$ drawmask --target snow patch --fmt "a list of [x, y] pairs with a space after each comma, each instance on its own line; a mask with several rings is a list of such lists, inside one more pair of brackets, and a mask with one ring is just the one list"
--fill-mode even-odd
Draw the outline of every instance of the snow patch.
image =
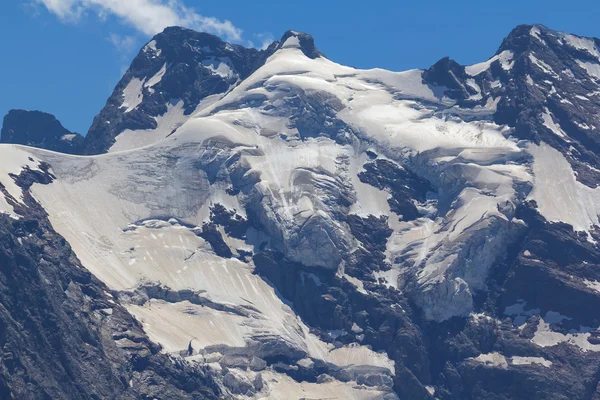
[[546, 45], [545, 41], [541, 38], [541, 33], [538, 27], [537, 26], [533, 26], [530, 31], [530, 35], [538, 40], [543, 44]]
[[150, 51], [155, 53], [153, 57], [158, 57], [161, 55], [162, 51], [162, 50], [157, 48], [157, 44], [156, 40], [152, 40], [145, 46], [143, 50], [144, 52], [148, 52]]
[[131, 150], [148, 146], [153, 144], [160, 140], [165, 138], [191, 118], [199, 111], [209, 106], [216, 101], [221, 98], [221, 95], [213, 95], [202, 100], [194, 112], [189, 115], [185, 115], [184, 104], [183, 100], [172, 101], [167, 104], [167, 112], [164, 114], [155, 118], [157, 125], [156, 129], [140, 130], [126, 130], [121, 133], [115, 138], [115, 142], [108, 151], [110, 153]]
[[504, 369], [508, 368], [508, 364], [507, 360], [505, 356], [497, 352], [492, 352], [494, 353], [481, 354], [477, 357], [467, 359], [483, 364], [487, 367], [498, 367]]
[[291, 36], [283, 43], [282, 47], [283, 49], [288, 48], [300, 48], [300, 41], [298, 37], [296, 36]]
[[232, 63], [229, 57], [221, 57], [217, 58], [213, 56], [203, 60], [202, 65], [209, 69], [212, 73], [220, 76], [224, 78], [231, 78], [235, 76], [235, 74], [231, 66]]
[[589, 352], [587, 351], [600, 352], [600, 345], [591, 343], [587, 340], [591, 337], [590, 329], [582, 327], [579, 331], [563, 334], [559, 332], [552, 331], [550, 324], [557, 322], [549, 321], [547, 319], [540, 318], [537, 329], [531, 342], [541, 347], [548, 347], [557, 345], [561, 343], [567, 343], [577, 347], [583, 352]]
[[143, 99], [143, 90], [145, 79], [141, 80], [137, 78], [132, 78], [123, 91], [123, 102], [121, 106], [122, 108], [126, 108], [125, 113], [127, 113], [133, 110], [142, 103]]
[[585, 279], [584, 282], [585, 285], [589, 288], [599, 293], [600, 293], [600, 282], [595, 280], [591, 281], [592, 280]]
[[533, 54], [529, 54], [529, 58], [531, 62], [546, 74], [549, 75], [553, 76], [555, 78], [560, 79], [559, 75], [558, 75], [553, 71], [552, 67], [548, 65], [548, 64], [534, 56]]
[[555, 122], [553, 117], [548, 109], [549, 108], [544, 108], [544, 112], [542, 115], [543, 123], [545, 127], [546, 127], [558, 136], [564, 139], [568, 139], [568, 136], [562, 129], [559, 124]]
[[[9, 175], [19, 175], [25, 168], [40, 171], [39, 166], [40, 161], [24, 148], [18, 145], [0, 144], [0, 184], [4, 186], [5, 190], [12, 199], [18, 203], [23, 204], [23, 191], [16, 183], [14, 179]], [[3, 193], [0, 191], [0, 213], [7, 214], [15, 219], [19, 218]]]
[[465, 67], [465, 70], [467, 74], [472, 76], [476, 76], [489, 69], [494, 62], [499, 61], [501, 66], [505, 70], [509, 70], [513, 68], [514, 62], [514, 55], [510, 50], [506, 50], [491, 58], [486, 62], [480, 63]]
[[586, 71], [589, 76], [596, 80], [600, 80], [600, 65], [596, 63], [587, 62], [587, 61], [576, 60], [577, 64]]
[[547, 368], [551, 367], [553, 364], [552, 362], [541, 357], [527, 357], [513, 356], [510, 360], [512, 365], [527, 365], [538, 364], [543, 366]]
[[534, 187], [528, 198], [537, 201], [539, 212], [550, 222], [564, 222], [573, 226], [574, 230], [589, 232], [594, 225], [598, 225], [598, 215], [600, 215], [600, 188], [592, 189], [577, 181], [571, 166], [564, 156], [557, 150], [543, 142], [539, 146], [532, 144], [528, 145], [528, 150], [533, 156]]
[[157, 73], [147, 81], [144, 85], [144, 87], [151, 88], [153, 87], [161, 81], [166, 72], [167, 68], [167, 63], [165, 63]]
[[596, 59], [600, 60], [600, 53], [594, 41], [588, 38], [579, 37], [574, 35], [567, 34], [562, 37], [568, 45], [579, 50], [582, 50], [587, 52], [591, 55], [595, 57]]

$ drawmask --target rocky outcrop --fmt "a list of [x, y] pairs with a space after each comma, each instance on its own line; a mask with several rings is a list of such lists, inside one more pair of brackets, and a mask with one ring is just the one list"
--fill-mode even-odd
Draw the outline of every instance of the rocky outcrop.
[[[124, 76], [115, 88], [102, 111], [96, 116], [87, 134], [83, 150], [84, 154], [97, 154], [106, 152], [114, 143], [116, 137], [126, 130], [153, 130], [158, 128], [157, 119], [168, 112], [170, 108], [180, 104], [182, 121], [197, 109], [201, 101], [211, 96], [223, 95], [240, 81], [244, 79], [263, 64], [270, 51], [261, 51], [227, 43], [215, 36], [178, 27], [171, 27], [154, 37], [139, 53]], [[165, 131], [163, 137], [168, 135], [172, 131]]]
[[[596, 137], [597, 83], [590, 63], [600, 68], [600, 42], [533, 25], [516, 27], [490, 61], [465, 67], [446, 57], [427, 70], [398, 73], [356, 70], [325, 61], [309, 35], [291, 31], [265, 51], [246, 49], [182, 28], [169, 28], [144, 47], [93, 126], [86, 153], [102, 153], [124, 138], [159, 132], [165, 113], [180, 112], [182, 126], [156, 136], [161, 142], [138, 150], [95, 157], [68, 157], [31, 150], [20, 154], [0, 178], [0, 207], [0, 348], [0, 396], [9, 397], [144, 398], [294, 398], [352, 397], [347, 390], [360, 390], [361, 398], [434, 400], [600, 399], [600, 263], [597, 195]], [[588, 220], [579, 233], [569, 223], [552, 221], [533, 197], [539, 187], [556, 187], [557, 205], [576, 213], [582, 203]], [[561, 192], [564, 178], [538, 175], [533, 147], [544, 142], [569, 161], [563, 171], [581, 193]], [[111, 291], [83, 267], [92, 269], [115, 289]], [[69, 243], [87, 264], [78, 262]]]
[[0, 135], [0, 143], [7, 143], [25, 145], [70, 154], [77, 154], [81, 151], [84, 139], [80, 134], [71, 132], [62, 126], [62, 125], [53, 115], [37, 111], [15, 110], [10, 110], [8, 114], [4, 117], [2, 129]]

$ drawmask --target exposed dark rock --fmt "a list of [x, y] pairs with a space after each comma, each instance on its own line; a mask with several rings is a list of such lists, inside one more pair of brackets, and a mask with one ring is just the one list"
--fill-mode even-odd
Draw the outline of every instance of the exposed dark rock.
[[0, 136], [0, 143], [7, 143], [25, 145], [70, 154], [78, 154], [81, 150], [84, 138], [80, 134], [71, 132], [62, 126], [62, 125], [53, 115], [37, 111], [15, 110], [10, 110], [8, 114], [4, 117], [3, 124]]
[[463, 100], [476, 93], [474, 89], [464, 83], [467, 78], [465, 68], [449, 58], [445, 57], [439, 61], [423, 73], [423, 79], [428, 83], [437, 86], [448, 88], [447, 94], [454, 98]]
[[401, 216], [403, 221], [411, 221], [423, 215], [414, 203], [413, 199], [420, 203], [424, 203], [428, 201], [428, 194], [435, 194], [433, 188], [430, 183], [398, 165], [390, 161], [383, 159], [377, 159], [372, 162], [369, 162], [364, 165], [364, 171], [358, 174], [361, 181], [382, 190], [388, 189], [392, 195], [388, 202], [392, 211]]
[[216, 203], [211, 209], [211, 220], [216, 224], [224, 227], [225, 232], [232, 237], [243, 240], [246, 238], [246, 232], [251, 226], [248, 221], [234, 210], [229, 210], [220, 204]]
[[393, 231], [389, 227], [387, 223], [387, 217], [382, 216], [378, 218], [371, 215], [367, 218], [363, 218], [357, 215], [348, 215], [347, 222], [354, 237], [361, 242], [361, 246], [349, 256], [345, 269], [348, 274], [366, 281], [374, 280], [372, 272], [384, 270], [388, 270], [392, 267], [385, 261], [385, 254], [387, 242]]
[[[464, 67], [447, 58], [441, 60], [423, 74], [424, 83], [446, 90], [443, 94], [455, 100], [456, 104], [464, 108], [483, 107], [491, 100], [499, 98], [496, 109], [490, 109], [490, 116], [495, 122], [513, 127], [515, 136], [536, 143], [545, 142], [561, 152], [572, 166], [579, 181], [591, 187], [596, 187], [600, 181], [600, 139], [591, 132], [600, 128], [600, 124], [595, 117], [596, 111], [600, 104], [600, 98], [594, 94], [599, 83], [582, 66], [582, 62], [597, 63], [595, 56], [585, 49], [569, 45], [564, 38], [565, 34], [550, 29], [542, 25], [520, 25], [513, 30], [502, 43], [496, 54], [500, 55], [504, 52], [510, 54], [510, 59], [505, 61], [505, 65], [499, 60], [493, 61], [488, 69], [473, 76], [466, 75]], [[548, 114], [553, 121], [565, 133], [564, 137], [552, 131], [544, 122], [543, 113]], [[480, 88], [481, 93], [474, 93], [473, 83]]]
[[[314, 44], [314, 40], [310, 35], [289, 31], [285, 34], [280, 42], [274, 42], [265, 50], [258, 50], [224, 42], [219, 38], [207, 33], [200, 33], [180, 27], [170, 27], [154, 37], [139, 53], [132, 63], [129, 69], [117, 85], [102, 111], [95, 118], [86, 137], [83, 152], [87, 154], [99, 154], [107, 151], [115, 141], [116, 136], [128, 129], [135, 130], [154, 129], [158, 126], [155, 117], [163, 115], [167, 110], [169, 104], [175, 105], [176, 101], [183, 101], [185, 114], [189, 116], [206, 97], [225, 93], [260, 67], [273, 52], [277, 51], [286, 40], [293, 36], [298, 38], [301, 47], [307, 56], [314, 58], [321, 56]], [[139, 105], [130, 110], [123, 106], [124, 98], [123, 92], [134, 78], [146, 83], [166, 66], [166, 70], [159, 82], [150, 86], [142, 85], [140, 91], [142, 98]], [[231, 72], [227, 74], [213, 72], [220, 63], [225, 63]]]
[[221, 257], [227, 258], [231, 258], [233, 254], [231, 250], [224, 240], [222, 234], [218, 230], [216, 224], [212, 223], [204, 223], [201, 232], [199, 236], [206, 240], [211, 246], [216, 254]]
[[297, 38], [299, 42], [301, 49], [306, 56], [313, 59], [323, 56], [323, 55], [316, 47], [314, 43], [314, 38], [310, 35], [305, 33], [289, 30], [283, 35], [283, 36], [279, 43], [273, 44], [279, 49], [290, 38]]
[[[186, 225], [209, 243], [216, 255], [225, 259], [236, 257], [261, 276], [319, 338], [335, 347], [358, 344], [386, 353], [395, 363], [393, 376], [385, 368], [359, 365], [340, 367], [311, 357], [308, 351], [274, 335], [254, 332], [245, 348], [215, 345], [199, 350], [191, 340], [179, 357], [166, 356], [147, 337], [141, 326], [120, 304], [175, 303], [184, 302], [204, 308], [257, 320], [266, 317], [252, 305], [230, 305], [213, 300], [203, 291], [175, 290], [158, 283], [145, 284], [134, 290], [109, 294], [106, 287], [82, 267], [65, 240], [52, 230], [45, 212], [26, 191], [35, 183], [48, 184], [55, 179], [47, 163], [11, 176], [25, 191], [25, 206], [15, 200], [1, 184], [0, 189], [21, 219], [0, 216], [0, 398], [227, 398], [222, 389], [237, 397], [255, 395], [270, 384], [257, 371], [276, 371], [301, 382], [322, 383], [336, 380], [397, 393], [401, 399], [477, 400], [550, 399], [600, 399], [600, 336], [600, 249], [600, 227], [588, 234], [574, 231], [568, 224], [547, 222], [537, 211], [535, 202], [525, 200], [531, 186], [515, 183], [517, 203], [499, 204], [497, 219], [519, 227], [512, 230], [482, 227], [454, 253], [461, 262], [450, 267], [459, 270], [472, 261], [488, 241], [507, 234], [484, 288], [473, 294], [474, 313], [433, 323], [410, 295], [374, 279], [375, 273], [390, 269], [386, 256], [392, 232], [388, 217], [348, 215], [353, 195], [337, 176], [326, 176], [337, 183], [333, 190], [317, 180], [325, 172], [308, 169], [294, 172], [293, 184], [306, 190], [321, 207], [290, 235], [276, 218], [264, 218], [270, 198], [254, 186], [261, 178], [238, 154], [232, 154], [233, 142], [220, 138], [201, 143], [211, 161], [199, 166], [211, 182], [229, 185], [228, 193], [243, 198], [248, 218], [217, 203], [211, 207], [209, 220], [200, 228]], [[593, 188], [600, 182], [600, 140], [593, 132], [600, 128], [596, 117], [600, 96], [590, 94], [599, 86], [576, 60], [598, 62], [588, 50], [565, 45], [564, 35], [542, 26], [523, 25], [516, 28], [504, 41], [488, 68], [472, 76], [466, 68], [446, 57], [422, 73], [424, 83], [445, 97], [435, 111], [509, 125], [516, 138], [552, 145], [570, 162], [579, 181]], [[188, 116], [206, 96], [225, 93], [254, 71], [289, 39], [311, 58], [321, 57], [311, 36], [290, 31], [264, 52], [227, 44], [216, 37], [170, 27], [142, 50], [92, 126], [85, 153], [104, 153], [123, 129], [152, 129], [174, 99], [181, 99]], [[340, 144], [356, 144], [358, 134], [336, 116], [345, 104], [326, 92], [296, 90], [274, 107], [263, 94], [243, 99], [228, 108], [258, 107], [268, 115], [286, 117], [301, 140], [327, 136]], [[450, 206], [437, 203], [435, 184], [368, 149], [368, 160], [359, 176], [361, 181], [390, 194], [389, 206], [404, 224], [424, 217], [435, 219]], [[143, 101], [127, 113], [121, 94], [133, 78], [145, 82], [167, 64], [165, 75], [154, 87], [142, 87]], [[226, 56], [233, 75], [212, 74], [209, 63]], [[468, 158], [459, 156], [445, 172], [459, 176], [467, 169]], [[253, 251], [228, 247], [232, 237], [253, 244]], [[558, 339], [540, 345], [540, 329], [551, 329]], [[543, 119], [546, 112], [567, 136], [557, 135]], [[400, 256], [393, 260], [401, 270], [415, 267]], [[335, 161], [342, 170], [349, 163], [340, 157]], [[263, 155], [260, 149], [244, 149], [249, 154]], [[201, 359], [194, 367], [184, 357]], [[520, 158], [518, 163], [529, 166], [531, 159]], [[250, 379], [239, 371], [252, 371]], [[205, 366], [218, 363], [214, 370]]]

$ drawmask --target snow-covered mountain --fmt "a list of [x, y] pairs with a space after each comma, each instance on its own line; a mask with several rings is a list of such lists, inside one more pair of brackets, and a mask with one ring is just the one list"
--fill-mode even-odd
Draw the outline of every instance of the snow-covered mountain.
[[[320, 53], [309, 35], [292, 31], [263, 51], [227, 44], [215, 37], [179, 28], [166, 29], [143, 48], [92, 125], [79, 156], [14, 145], [0, 145], [0, 227], [3, 233], [0, 257], [12, 266], [2, 271], [0, 293], [10, 306], [0, 319], [15, 334], [0, 336], [0, 343], [20, 372], [4, 367], [0, 392], [23, 397], [30, 393], [78, 393], [77, 397], [119, 397], [273, 399], [591, 399], [600, 398], [600, 325], [599, 172], [600, 40], [560, 33], [540, 25], [522, 25], [513, 30], [490, 60], [465, 67], [445, 57], [426, 71], [361, 70], [336, 64]], [[59, 383], [64, 375], [85, 382], [74, 389], [55, 383], [30, 362], [22, 332], [50, 322], [67, 332], [76, 350], [55, 346], [45, 356], [72, 373], [49, 375]], [[92, 350], [112, 368], [103, 375], [91, 376], [92, 363], [71, 361], [72, 352]], [[21, 296], [31, 280], [43, 289], [42, 304]], [[25, 265], [35, 278], [14, 273]], [[72, 325], [93, 333], [73, 335]], [[38, 315], [49, 306], [55, 318]], [[33, 348], [45, 343], [29, 339]]]

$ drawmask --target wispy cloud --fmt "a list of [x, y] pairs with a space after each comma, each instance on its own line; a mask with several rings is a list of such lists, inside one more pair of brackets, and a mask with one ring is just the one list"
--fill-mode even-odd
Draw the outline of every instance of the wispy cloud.
[[272, 34], [268, 33], [260, 33], [255, 35], [259, 42], [260, 42], [258, 46], [255, 46], [258, 48], [262, 50], [268, 48], [270, 44], [274, 41], [274, 38]]
[[33, 0], [43, 5], [60, 19], [67, 22], [78, 22], [83, 15], [92, 13], [103, 19], [111, 15], [118, 18], [125, 24], [146, 35], [154, 35], [169, 26], [183, 26], [196, 30], [209, 32], [221, 36], [230, 41], [241, 42], [242, 30], [238, 28], [229, 21], [200, 15], [192, 8], [188, 7], [180, 0]]
[[138, 40], [133, 36], [124, 36], [112, 33], [109, 37], [108, 40], [114, 45], [117, 50], [121, 53], [127, 54], [134, 50], [138, 45]]

